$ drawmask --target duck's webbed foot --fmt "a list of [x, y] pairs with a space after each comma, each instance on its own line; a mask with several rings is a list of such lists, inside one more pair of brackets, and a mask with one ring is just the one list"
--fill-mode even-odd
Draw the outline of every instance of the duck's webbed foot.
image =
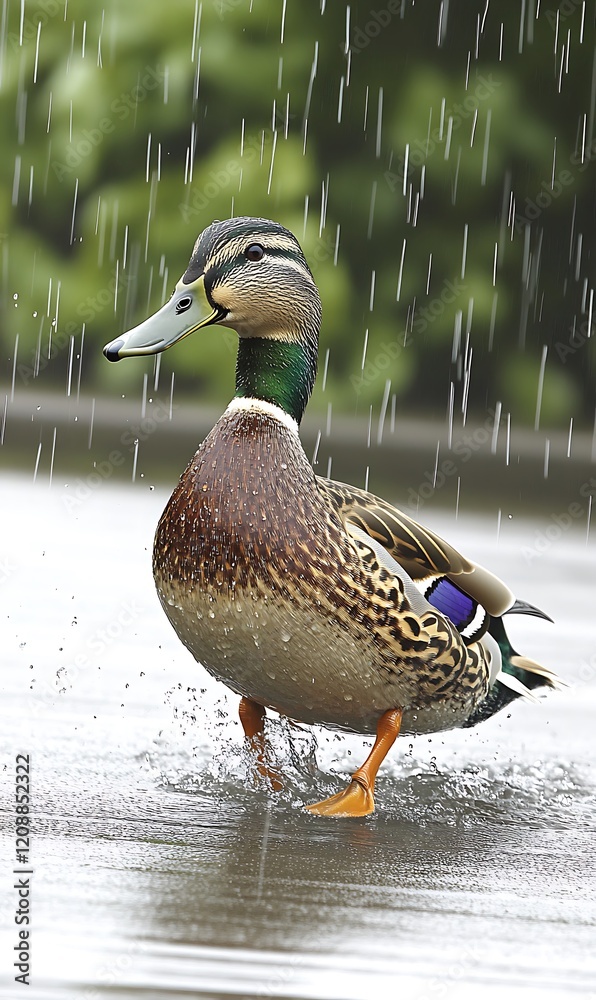
[[264, 731], [264, 722], [266, 715], [265, 708], [251, 699], [242, 696], [239, 707], [239, 716], [247, 739], [256, 756], [258, 773], [269, 782], [273, 791], [280, 791], [283, 787], [283, 782], [280, 773], [267, 762], [268, 746]]
[[368, 815], [374, 812], [374, 786], [377, 773], [380, 766], [399, 733], [403, 714], [401, 709], [394, 709], [384, 713], [379, 720], [375, 742], [370, 754], [365, 763], [353, 774], [351, 784], [341, 792], [326, 799], [306, 807], [311, 812], [317, 815], [344, 817], [355, 817]]

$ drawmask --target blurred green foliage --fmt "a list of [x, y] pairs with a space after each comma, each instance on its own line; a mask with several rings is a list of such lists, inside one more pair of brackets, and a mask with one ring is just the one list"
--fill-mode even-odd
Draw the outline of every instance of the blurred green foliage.
[[[389, 378], [400, 410], [444, 414], [453, 382], [456, 404], [484, 411], [500, 400], [518, 422], [534, 420], [541, 355], [548, 346], [541, 420], [555, 424], [591, 418], [593, 344], [588, 331], [595, 245], [594, 28], [581, 4], [570, 1], [534, 12], [534, 4], [502, 7], [469, 0], [455, 2], [301, 3], [295, 0], [215, 0], [196, 5], [181, 0], [96, 4], [88, 0], [43, 0], [22, 4], [9, 1], [0, 66], [0, 237], [3, 256], [1, 336], [3, 380], [10, 381], [18, 333], [17, 380], [65, 385], [70, 354], [79, 355], [84, 326], [83, 388], [129, 391], [140, 385], [142, 366], [105, 364], [100, 347], [165, 301], [185, 266], [197, 234], [214, 219], [243, 214], [273, 217], [298, 233], [319, 285], [324, 307], [322, 358], [330, 351], [325, 391], [319, 381], [314, 404], [364, 414], [379, 405]], [[232, 393], [234, 336], [212, 328], [163, 357], [162, 379], [175, 369], [178, 388], [222, 401]]]

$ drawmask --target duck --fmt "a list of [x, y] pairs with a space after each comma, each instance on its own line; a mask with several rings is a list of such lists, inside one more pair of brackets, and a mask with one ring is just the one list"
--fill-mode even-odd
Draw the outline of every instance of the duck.
[[273, 761], [265, 730], [266, 713], [270, 710], [294, 722], [375, 737], [370, 754], [339, 793], [305, 807], [315, 816], [362, 817], [375, 811], [374, 790], [379, 768], [399, 735], [418, 735], [477, 725], [519, 697], [535, 699], [535, 689], [560, 687], [556, 673], [513, 650], [502, 619], [512, 613], [548, 616], [515, 596], [499, 578], [403, 512], [370, 492], [316, 475], [300, 441], [299, 426], [315, 382], [322, 309], [318, 288], [295, 234], [277, 222], [261, 218], [237, 217], [212, 223], [198, 236], [188, 265], [168, 302], [149, 318], [104, 346], [107, 361], [158, 354], [191, 335], [198, 346], [207, 326], [227, 327], [239, 334], [234, 397], [187, 465], [158, 522], [153, 549], [153, 575], [160, 603], [181, 642], [211, 675], [240, 696], [239, 716], [258, 774], [275, 792], [283, 788], [283, 776]]

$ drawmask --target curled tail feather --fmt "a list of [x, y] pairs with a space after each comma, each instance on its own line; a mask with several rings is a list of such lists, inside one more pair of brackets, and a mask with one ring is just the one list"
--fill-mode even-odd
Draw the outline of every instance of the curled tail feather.
[[567, 686], [555, 672], [531, 659], [518, 654], [510, 644], [502, 618], [491, 618], [488, 631], [499, 644], [502, 660], [502, 667], [483, 702], [477, 706], [463, 726], [470, 727], [491, 717], [519, 697], [536, 702], [540, 700], [534, 693], [535, 689], [545, 687], [560, 690]]

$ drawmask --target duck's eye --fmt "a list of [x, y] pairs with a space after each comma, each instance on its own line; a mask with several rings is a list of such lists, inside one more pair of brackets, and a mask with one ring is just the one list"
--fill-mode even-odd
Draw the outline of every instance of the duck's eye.
[[263, 258], [265, 251], [263, 247], [259, 244], [252, 244], [245, 250], [244, 254], [247, 259], [251, 261], [259, 261]]
[[192, 302], [192, 298], [189, 294], [179, 299], [175, 307], [175, 311], [177, 315], [182, 313], [186, 311], [191, 306]]

